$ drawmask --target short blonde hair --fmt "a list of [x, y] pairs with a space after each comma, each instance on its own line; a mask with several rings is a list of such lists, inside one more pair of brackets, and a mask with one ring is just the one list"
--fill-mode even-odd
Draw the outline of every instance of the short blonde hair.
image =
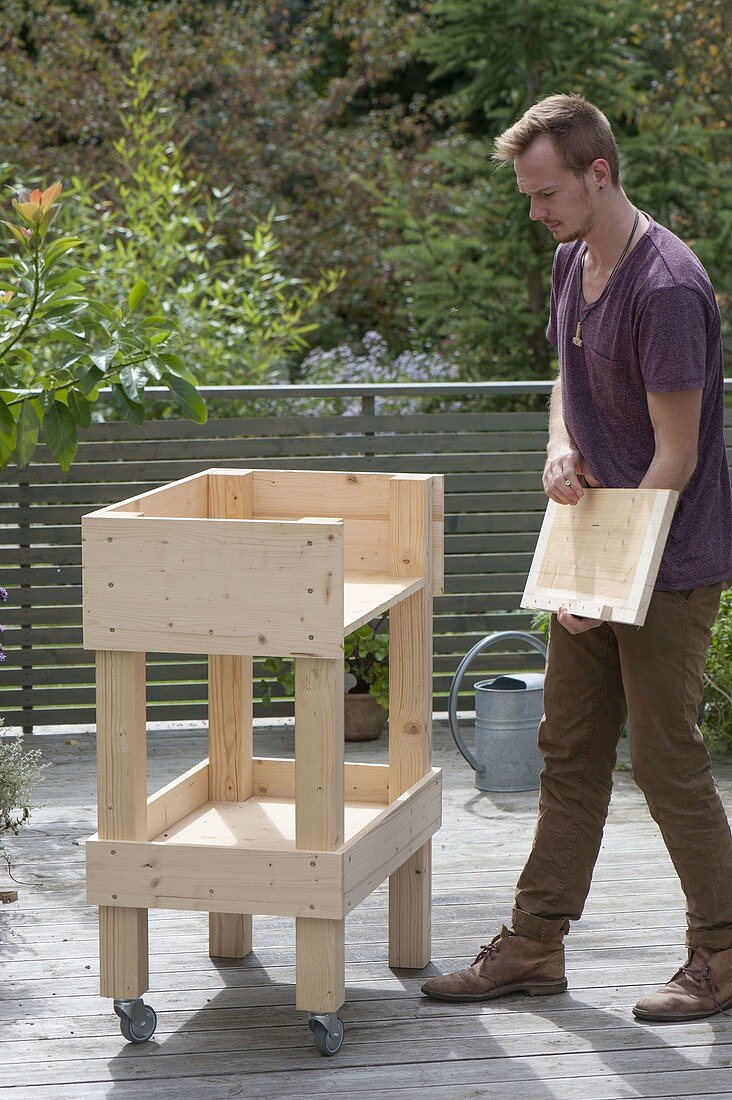
[[523, 153], [538, 136], [545, 134], [550, 137], [564, 166], [578, 175], [583, 174], [596, 159], [600, 158], [609, 162], [612, 184], [619, 184], [620, 170], [618, 149], [608, 119], [599, 109], [579, 94], [547, 96], [535, 104], [515, 123], [496, 138], [493, 159], [500, 164], [512, 164], [517, 156]]

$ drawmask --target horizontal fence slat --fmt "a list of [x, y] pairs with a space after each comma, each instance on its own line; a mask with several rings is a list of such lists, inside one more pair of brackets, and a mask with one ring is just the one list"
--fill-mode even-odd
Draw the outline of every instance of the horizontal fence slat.
[[[267, 468], [364, 472], [398, 473], [409, 472], [431, 472], [438, 473], [507, 470], [536, 470], [540, 472], [543, 467], [543, 455], [538, 452], [485, 452], [466, 455], [439, 455], [395, 456], [387, 462], [383, 458], [327, 456], [310, 458], [281, 459], [275, 466], [271, 461], [248, 459], [245, 466], [252, 469]], [[210, 467], [212, 463], [191, 458], [177, 462], [141, 462], [127, 463], [120, 459], [104, 463], [75, 463], [63, 478], [66, 483], [121, 481], [127, 476], [132, 483], [147, 479], [158, 484], [180, 479], [201, 472]], [[34, 478], [37, 483], [56, 483], [59, 479], [59, 469], [51, 464], [34, 468]], [[231, 459], [216, 460], [216, 467], [236, 469], [244, 464]]]
[[[41, 500], [21, 509], [9, 506], [0, 506], [0, 524], [16, 526], [41, 525], [49, 527], [65, 524], [80, 524], [81, 518], [89, 511], [93, 511], [101, 505], [114, 503], [111, 493], [99, 486], [99, 500], [81, 500], [74, 504], [48, 504]], [[538, 471], [510, 471], [505, 473], [483, 474], [479, 483], [476, 477], [470, 485], [471, 492], [450, 492], [449, 481], [446, 487], [445, 502], [446, 513], [467, 513], [471, 511], [483, 511], [485, 507], [484, 493], [512, 491], [516, 492], [522, 490], [538, 492], [540, 487]], [[139, 489], [119, 485], [118, 499], [124, 493], [134, 496]], [[3, 532], [3, 541], [10, 541], [10, 532]], [[145, 492], [145, 486], [139, 492]]]
[[[245, 465], [248, 457], [271, 460], [329, 454], [356, 455], [371, 453], [378, 456], [411, 455], [458, 452], [469, 453], [483, 450], [489, 442], [492, 451], [543, 451], [547, 433], [543, 430], [532, 432], [505, 432], [483, 433], [461, 431], [452, 433], [416, 434], [393, 432], [389, 434], [377, 433], [368, 436], [362, 433], [330, 435], [293, 436], [278, 438], [244, 436], [224, 439], [195, 440], [195, 452], [202, 462], [233, 458]], [[184, 439], [125, 444], [126, 460], [134, 463], [139, 461], [160, 462], [178, 461], [190, 456], [192, 444]], [[83, 464], [109, 459], [108, 444], [81, 447], [76, 461]]]
[[546, 431], [548, 419], [547, 412], [466, 412], [385, 413], [346, 415], [318, 415], [212, 418], [202, 425], [183, 420], [151, 420], [140, 426], [125, 422], [111, 422], [93, 425], [84, 432], [79, 445], [83, 448], [95, 443], [107, 443], [111, 440], [136, 442], [184, 439], [191, 440], [223, 439], [235, 437], [297, 436], [314, 431], [324, 435], [345, 432], [370, 433], [384, 431], [434, 433], [468, 430], [484, 432], [517, 431]]

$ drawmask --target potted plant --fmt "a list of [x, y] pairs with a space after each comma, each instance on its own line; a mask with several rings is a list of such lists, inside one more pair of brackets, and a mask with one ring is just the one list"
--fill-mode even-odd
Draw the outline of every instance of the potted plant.
[[[345, 638], [345, 740], [350, 741], [376, 740], [380, 735], [387, 717], [389, 684], [388, 657], [388, 634], [384, 628], [388, 615], [384, 614], [354, 631]], [[260, 680], [261, 699], [265, 705], [270, 706], [278, 684], [284, 694], [290, 696], [294, 694], [294, 666], [291, 660], [270, 656], [262, 662], [263, 669], [273, 676], [274, 680]]]

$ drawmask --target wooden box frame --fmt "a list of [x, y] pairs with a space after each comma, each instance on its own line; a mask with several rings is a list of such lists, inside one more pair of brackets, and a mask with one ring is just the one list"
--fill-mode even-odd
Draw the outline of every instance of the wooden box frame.
[[[432, 601], [443, 585], [443, 478], [439, 475], [212, 469], [89, 514], [83, 518], [84, 645], [97, 651], [98, 833], [87, 841], [87, 901], [100, 907], [101, 994], [123, 1000], [141, 997], [148, 987], [147, 912], [151, 907], [208, 911], [210, 955], [242, 958], [252, 950], [252, 913], [291, 915], [296, 919], [296, 1006], [317, 1013], [335, 1012], [344, 1001], [344, 917], [379, 884], [389, 878], [389, 959], [391, 966], [423, 968], [431, 956], [431, 838], [441, 824], [441, 772], [431, 767]], [[209, 654], [209, 756], [149, 799], [146, 795], [145, 654], [146, 650]], [[343, 763], [344, 636], [387, 608], [390, 612], [390, 729], [388, 765]], [[266, 654], [295, 657], [295, 760], [252, 757], [253, 656]]]

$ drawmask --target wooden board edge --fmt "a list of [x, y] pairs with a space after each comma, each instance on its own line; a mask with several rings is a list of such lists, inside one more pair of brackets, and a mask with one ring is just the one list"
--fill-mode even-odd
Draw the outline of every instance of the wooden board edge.
[[[86, 898], [88, 904], [109, 907], [153, 909], [168, 908], [196, 911], [287, 916], [308, 916], [333, 919], [343, 918], [343, 862], [340, 852], [286, 851], [199, 844], [102, 840], [95, 837], [87, 841]], [[191, 879], [196, 879], [194, 893], [190, 889]]]
[[147, 833], [150, 841], [164, 831], [208, 801], [209, 793], [209, 762], [206, 758], [147, 798]]
[[383, 882], [439, 830], [442, 820], [442, 770], [433, 767], [425, 776], [401, 795], [383, 812], [357, 834], [341, 849], [344, 861], [344, 908], [348, 913]]

